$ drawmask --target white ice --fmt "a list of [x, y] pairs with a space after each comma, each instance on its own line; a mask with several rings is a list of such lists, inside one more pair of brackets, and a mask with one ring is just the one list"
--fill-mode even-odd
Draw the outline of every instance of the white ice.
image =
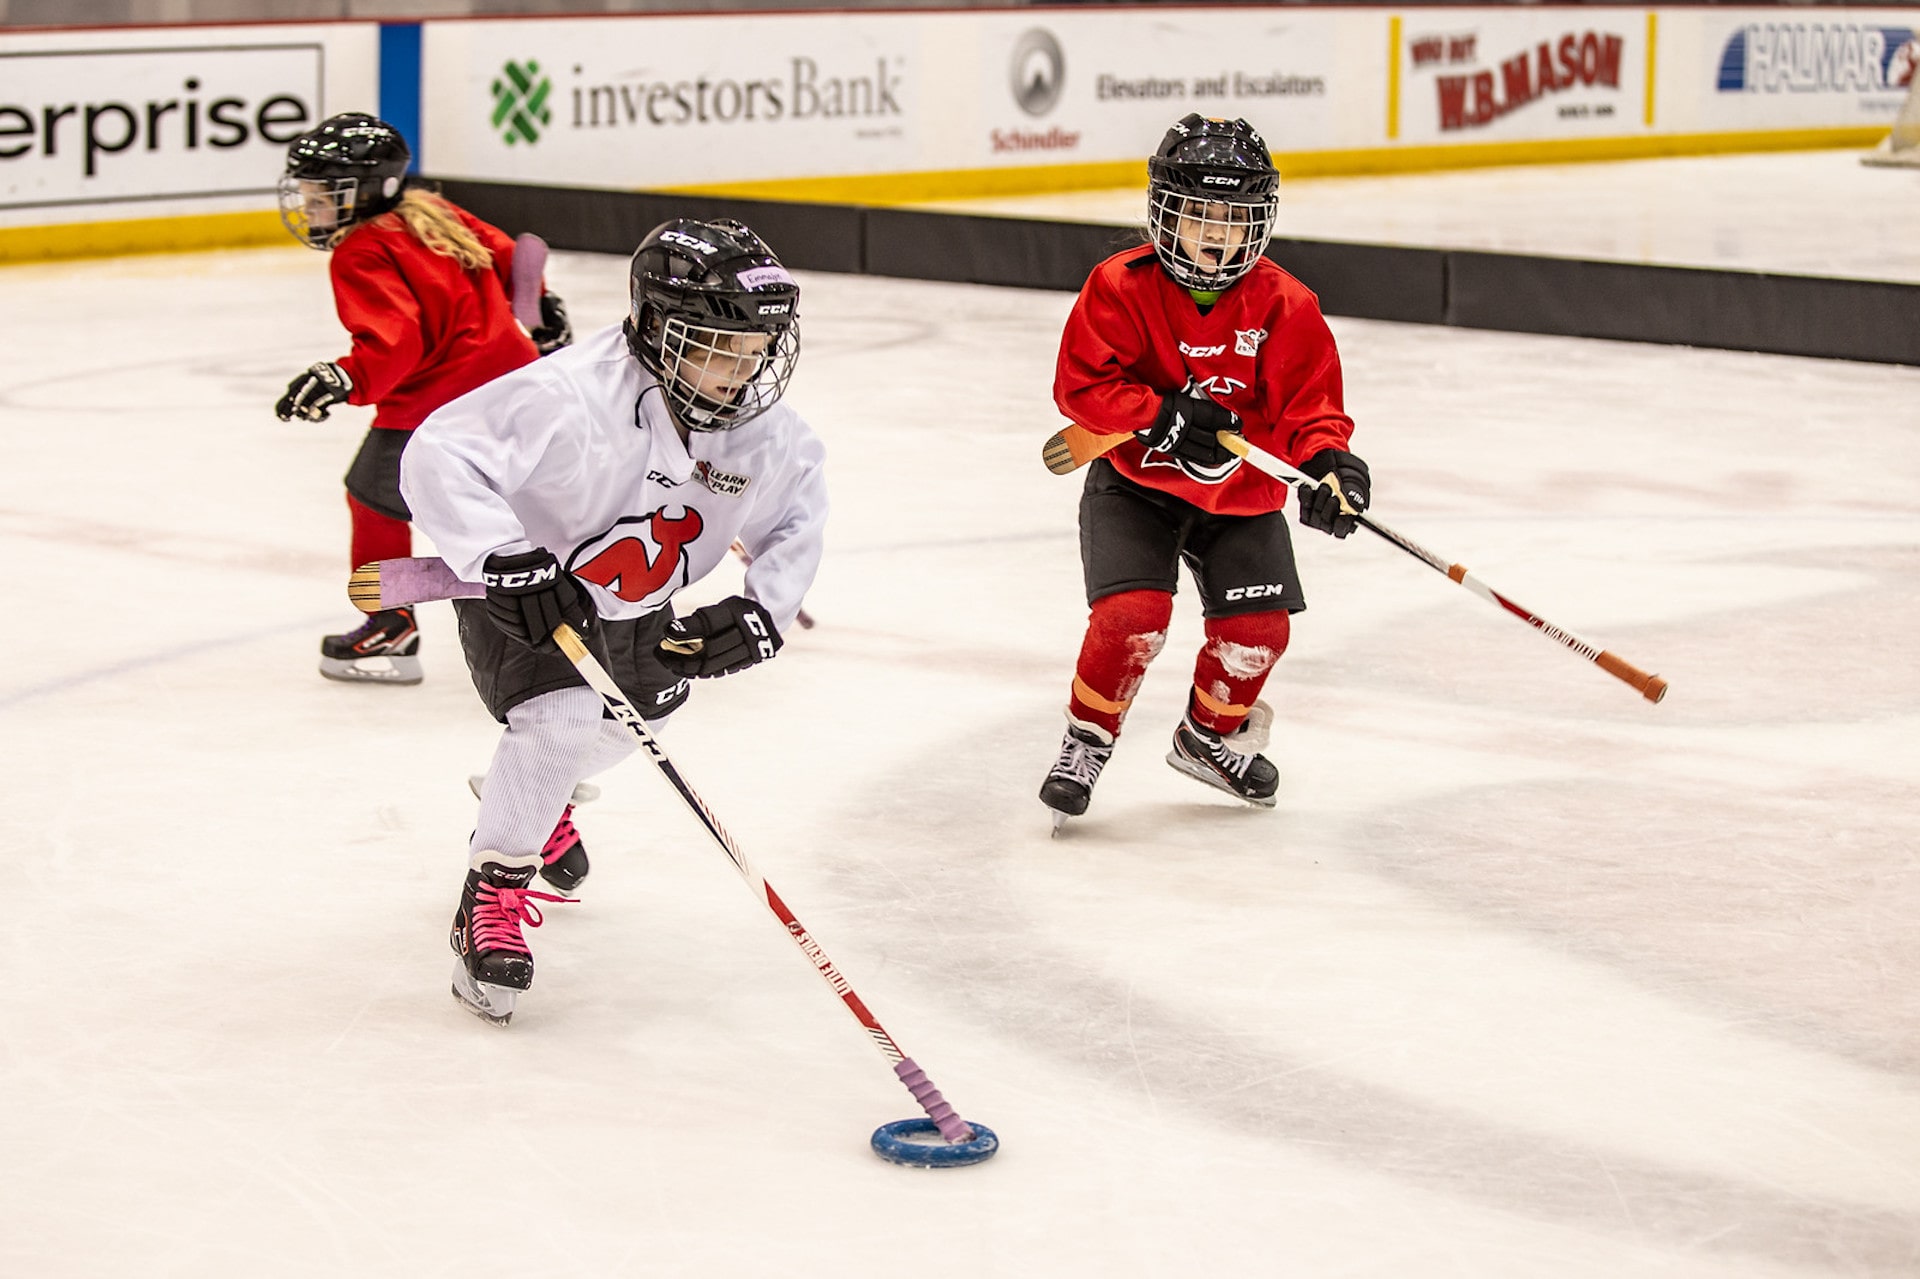
[[[1912, 213], [1920, 200], [1920, 171], [1863, 167], [1857, 151], [1826, 151], [1671, 157], [1601, 163], [1518, 166], [1362, 177], [1285, 179], [1275, 234], [1279, 237], [1428, 247], [1920, 283], [1920, 243]], [[923, 208], [1124, 224], [1144, 218], [1145, 196], [1142, 189], [936, 202]]]
[[[596, 866], [582, 896], [530, 934], [540, 975], [504, 1033], [455, 1007], [445, 941], [474, 810], [465, 783], [496, 735], [469, 688], [446, 604], [425, 610], [424, 685], [342, 687], [314, 673], [320, 634], [349, 627], [343, 473], [367, 414], [283, 425], [268, 408], [294, 371], [342, 351], [320, 256], [295, 248], [7, 268], [0, 480], [0, 841], [14, 865], [0, 987], [0, 1276], [1039, 1276], [1900, 1277], [1920, 1272], [1920, 698], [1920, 369], [1334, 320], [1379, 518], [1546, 616], [1672, 681], [1660, 707], [1376, 538], [1295, 536], [1310, 603], [1269, 688], [1283, 789], [1276, 812], [1241, 808], [1162, 763], [1200, 635], [1190, 590], [1089, 814], [1054, 840], [1034, 792], [1054, 752], [1082, 621], [1072, 481], [1041, 469], [1053, 351], [1069, 295], [805, 274], [805, 352], [791, 396], [829, 443], [835, 515], [806, 630], [767, 668], [702, 686], [665, 739], [675, 761], [889, 1029], [961, 1111], [998, 1129], [1003, 1153], [972, 1170], [908, 1172], [873, 1157], [868, 1132], [915, 1109], [877, 1052], [643, 758], [621, 765], [578, 819]], [[623, 312], [620, 258], [556, 253], [550, 275], [584, 330]]]

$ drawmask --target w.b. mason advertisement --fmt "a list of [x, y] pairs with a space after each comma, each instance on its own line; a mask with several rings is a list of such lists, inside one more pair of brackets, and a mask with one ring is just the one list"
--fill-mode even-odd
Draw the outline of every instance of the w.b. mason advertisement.
[[1409, 143], [1472, 143], [1614, 137], [1646, 132], [1647, 19], [1645, 10], [1579, 7], [1509, 11], [1481, 9], [1408, 9], [1403, 16], [1399, 49], [1399, 140]]

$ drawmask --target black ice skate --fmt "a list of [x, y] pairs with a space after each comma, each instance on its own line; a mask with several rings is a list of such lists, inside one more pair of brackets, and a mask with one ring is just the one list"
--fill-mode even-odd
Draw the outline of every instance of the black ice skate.
[[567, 902], [573, 899], [531, 890], [529, 886], [542, 864], [540, 854], [510, 856], [490, 851], [474, 852], [450, 933], [450, 944], [458, 957], [452, 979], [452, 992], [469, 1010], [493, 1024], [504, 1026], [510, 1020], [518, 992], [530, 988], [534, 970], [533, 957], [521, 933], [521, 924], [538, 928], [543, 918], [532, 901]]
[[1114, 737], [1101, 728], [1068, 715], [1069, 726], [1064, 736], [1058, 757], [1039, 791], [1039, 797], [1052, 812], [1054, 833], [1058, 833], [1068, 817], [1083, 815], [1088, 807], [1092, 787], [1112, 754]]
[[319, 670], [327, 678], [344, 681], [410, 685], [420, 683], [423, 677], [418, 657], [419, 635], [411, 606], [372, 613], [361, 626], [350, 632], [323, 637]]
[[[599, 787], [584, 782], [576, 785], [559, 821], [543, 847], [540, 877], [561, 893], [572, 893], [587, 876], [590, 868], [588, 856], [581, 838], [571, 819], [575, 806], [590, 802], [599, 796]], [[469, 779], [469, 786], [476, 799], [481, 797], [485, 775], [471, 775]]]
[[1173, 748], [1166, 757], [1168, 763], [1177, 770], [1257, 806], [1272, 808], [1275, 804], [1279, 777], [1277, 768], [1249, 742], [1241, 742], [1242, 733], [1238, 730], [1226, 738], [1196, 724], [1190, 712], [1173, 734]]

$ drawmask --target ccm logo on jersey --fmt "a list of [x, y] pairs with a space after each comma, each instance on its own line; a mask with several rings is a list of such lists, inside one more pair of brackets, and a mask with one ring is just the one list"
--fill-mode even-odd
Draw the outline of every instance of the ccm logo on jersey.
[[660, 237], [662, 241], [684, 245], [708, 256], [717, 255], [717, 247], [701, 239], [676, 230], [669, 230], [662, 233]]
[[1191, 346], [1184, 342], [1179, 342], [1179, 348], [1182, 354], [1190, 358], [1208, 358], [1224, 354], [1226, 348], [1225, 344], [1211, 346], [1199, 347]]
[[1241, 587], [1229, 588], [1224, 594], [1224, 599], [1229, 601], [1257, 599], [1282, 595], [1286, 591], [1283, 583], [1269, 583]]
[[482, 580], [485, 586], [514, 590], [557, 580], [558, 565], [550, 565], [543, 568], [505, 573], [483, 573]]

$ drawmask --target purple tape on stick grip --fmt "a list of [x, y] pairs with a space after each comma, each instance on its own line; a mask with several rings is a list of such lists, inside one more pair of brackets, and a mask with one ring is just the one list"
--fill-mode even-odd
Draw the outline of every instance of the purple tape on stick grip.
[[512, 309], [517, 322], [530, 331], [541, 325], [540, 299], [542, 292], [542, 280], [548, 249], [544, 241], [533, 233], [523, 233], [514, 240], [515, 248], [512, 267]]

